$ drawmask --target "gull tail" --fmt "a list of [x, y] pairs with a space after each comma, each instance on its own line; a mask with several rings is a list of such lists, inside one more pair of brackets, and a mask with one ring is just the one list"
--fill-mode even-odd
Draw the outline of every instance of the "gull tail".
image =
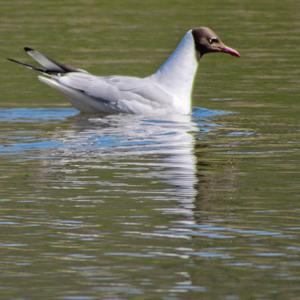
[[85, 70], [83, 70], [72, 68], [55, 61], [54, 60], [49, 58], [41, 53], [33, 49], [28, 47], [24, 47], [25, 52], [37, 62], [41, 65], [41, 67], [37, 67], [33, 65], [21, 62], [11, 58], [6, 58], [10, 61], [24, 66], [30, 69], [44, 73], [49, 74], [54, 74], [63, 73], [61, 74], [72, 72], [81, 72]]

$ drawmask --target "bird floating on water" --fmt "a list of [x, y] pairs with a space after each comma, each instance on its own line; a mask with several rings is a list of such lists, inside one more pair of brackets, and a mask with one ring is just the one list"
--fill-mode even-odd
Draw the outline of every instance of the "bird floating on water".
[[189, 114], [191, 111], [191, 99], [194, 80], [199, 60], [204, 54], [211, 53], [226, 53], [236, 57], [240, 56], [239, 52], [225, 45], [217, 35], [210, 28], [204, 27], [199, 27], [187, 31], [175, 50], [163, 64], [158, 69], [154, 74], [144, 78], [125, 76], [95, 76], [84, 70], [70, 67], [55, 61], [49, 58], [37, 51], [28, 47], [23, 48], [27, 54], [41, 65], [38, 67], [9, 58], [8, 60], [42, 73], [43, 74], [38, 76], [39, 80], [65, 94], [73, 106], [83, 112], [92, 113], [105, 113], [109, 114], [118, 113], [147, 114], [159, 113], [164, 114], [168, 113], [177, 114]]

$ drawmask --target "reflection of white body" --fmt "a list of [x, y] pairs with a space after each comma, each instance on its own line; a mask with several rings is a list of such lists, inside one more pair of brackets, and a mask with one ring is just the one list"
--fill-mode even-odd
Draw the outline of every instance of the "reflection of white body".
[[193, 83], [198, 64], [193, 36], [190, 29], [186, 34], [176, 49], [166, 62], [158, 69], [156, 73], [146, 78], [142, 78], [123, 76], [114, 76], [104, 77], [96, 76], [83, 72], [74, 72], [68, 73], [62, 76], [51, 75], [51, 77], [39, 76], [41, 81], [57, 89], [67, 95], [73, 105], [80, 110], [86, 112], [99, 112], [113, 113], [120, 112], [141, 114], [158, 113], [173, 113], [188, 114], [191, 110], [191, 96]]
[[63, 164], [70, 169], [74, 163], [74, 169], [70, 170], [71, 174], [78, 169], [78, 164], [89, 165], [94, 169], [104, 169], [108, 167], [114, 177], [115, 172], [119, 174], [120, 183], [126, 183], [128, 178], [135, 177], [139, 180], [144, 179], [145, 189], [147, 189], [147, 181], [152, 178], [158, 182], [170, 184], [170, 194], [183, 203], [192, 203], [196, 192], [194, 186], [196, 182], [196, 159], [193, 153], [194, 139], [191, 132], [196, 130], [196, 126], [192, 122], [190, 116], [179, 115], [166, 117], [163, 121], [157, 118], [146, 119], [140, 116], [113, 115], [103, 118], [88, 119], [80, 118], [68, 129], [55, 134], [54, 139], [62, 143], [62, 147], [58, 147], [53, 153], [57, 158], [54, 163]]

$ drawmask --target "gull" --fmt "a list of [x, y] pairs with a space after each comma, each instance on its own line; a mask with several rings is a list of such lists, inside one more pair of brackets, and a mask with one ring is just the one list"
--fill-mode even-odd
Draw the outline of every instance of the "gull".
[[191, 100], [194, 81], [199, 61], [206, 53], [226, 53], [236, 57], [240, 57], [239, 52], [225, 45], [212, 29], [205, 27], [198, 27], [187, 31], [174, 51], [163, 64], [159, 67], [155, 73], [143, 78], [127, 76], [96, 76], [84, 70], [70, 67], [56, 61], [29, 47], [24, 48], [27, 54], [40, 64], [40, 67], [18, 61], [14, 59], [8, 58], [9, 61], [19, 64], [41, 73], [38, 77], [40, 81], [61, 92], [67, 97], [72, 105], [82, 112], [89, 113], [113, 114], [120, 113], [143, 114], [190, 114], [192, 105]]

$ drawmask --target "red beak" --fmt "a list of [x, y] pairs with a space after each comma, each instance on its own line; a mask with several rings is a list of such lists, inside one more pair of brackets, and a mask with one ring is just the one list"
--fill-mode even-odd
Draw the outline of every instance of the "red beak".
[[225, 45], [222, 49], [221, 47], [221, 52], [227, 53], [231, 55], [236, 57], [240, 57], [240, 53], [234, 49], [226, 46]]

